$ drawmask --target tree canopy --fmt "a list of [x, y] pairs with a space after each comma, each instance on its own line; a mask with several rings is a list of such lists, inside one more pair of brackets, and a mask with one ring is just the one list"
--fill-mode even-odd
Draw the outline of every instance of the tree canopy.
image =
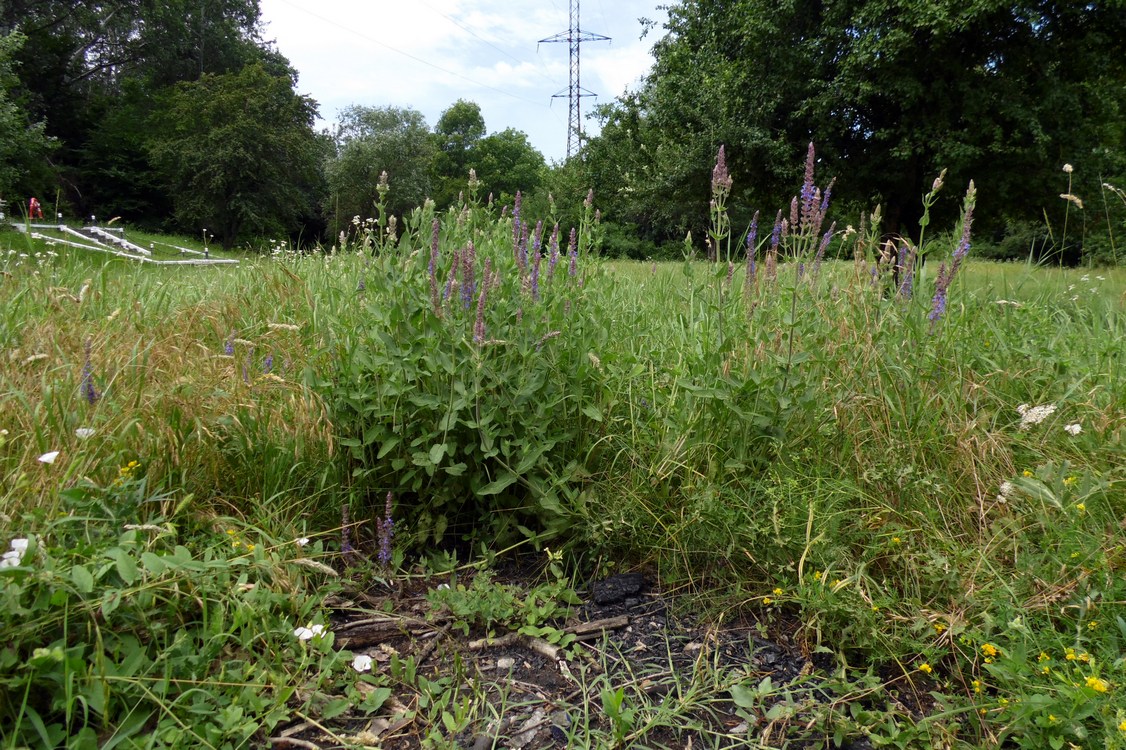
[[[639, 90], [597, 111], [603, 123], [602, 135], [589, 141], [582, 160], [596, 190], [614, 204], [609, 215], [640, 224], [651, 234], [668, 238], [705, 224], [709, 169], [718, 146], [724, 143], [736, 188], [733, 204], [775, 205], [796, 183], [806, 143], [815, 141], [823, 163], [840, 176], [835, 195], [859, 207], [882, 203], [890, 231], [916, 232], [922, 194], [943, 167], [954, 185], [974, 179], [981, 188], [978, 217], [982, 227], [1019, 216], [1037, 218], [1061, 190], [1060, 167], [1068, 161], [1096, 187], [1099, 175], [1123, 173], [1124, 119], [1126, 112], [1126, 16], [1120, 2], [1084, 3], [1042, 0], [781, 0], [728, 0], [722, 3], [685, 0], [671, 7], [664, 34], [654, 46], [655, 65]], [[954, 215], [955, 201], [937, 210]]]

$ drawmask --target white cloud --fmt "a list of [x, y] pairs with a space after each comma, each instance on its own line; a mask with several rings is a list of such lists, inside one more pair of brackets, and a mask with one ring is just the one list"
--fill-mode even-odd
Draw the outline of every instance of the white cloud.
[[[503, 0], [411, 0], [376, 4], [370, 0], [261, 0], [264, 39], [273, 40], [299, 73], [298, 91], [318, 100], [322, 119], [330, 124], [346, 106], [409, 106], [421, 111], [432, 128], [442, 112], [461, 97], [479, 103], [490, 133], [512, 127], [526, 132], [532, 144], [550, 159], [562, 159], [566, 143], [567, 99], [551, 97], [568, 89], [568, 44], [539, 44], [539, 40], [568, 30], [568, 4], [562, 0], [546, 3]], [[635, 84], [651, 63], [649, 49], [659, 34], [639, 40], [642, 30], [638, 17], [664, 18], [660, 0], [592, 0], [584, 4], [580, 29], [612, 37], [612, 42], [591, 42], [581, 46], [582, 84], [598, 97], [582, 99], [582, 110], [587, 113], [595, 104], [609, 102]], [[594, 124], [583, 120], [588, 133]]]

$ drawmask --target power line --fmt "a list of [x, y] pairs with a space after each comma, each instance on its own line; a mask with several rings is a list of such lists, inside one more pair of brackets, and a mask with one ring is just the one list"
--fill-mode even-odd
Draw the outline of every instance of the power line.
[[570, 0], [569, 30], [540, 40], [541, 43], [567, 42], [569, 46], [570, 74], [567, 93], [558, 92], [552, 98], [568, 96], [569, 111], [566, 158], [570, 158], [581, 143], [581, 125], [580, 106], [581, 98], [596, 95], [580, 86], [580, 44], [589, 41], [609, 41], [610, 37], [581, 30], [579, 22], [579, 0]]

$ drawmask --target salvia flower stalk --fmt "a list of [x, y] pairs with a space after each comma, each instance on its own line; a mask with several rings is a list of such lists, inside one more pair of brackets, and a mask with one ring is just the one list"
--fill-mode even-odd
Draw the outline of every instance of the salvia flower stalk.
[[95, 388], [94, 383], [91, 359], [91, 353], [92, 343], [90, 337], [85, 340], [85, 359], [82, 371], [81, 386], [82, 395], [90, 406], [93, 406], [99, 399], [101, 395]]
[[[384, 518], [378, 523], [378, 537], [379, 545], [378, 560], [386, 568], [390, 563], [392, 555], [392, 541], [394, 533], [394, 522], [392, 514], [393, 494], [389, 491], [386, 496]], [[482, 285], [483, 289], [488, 285]]]

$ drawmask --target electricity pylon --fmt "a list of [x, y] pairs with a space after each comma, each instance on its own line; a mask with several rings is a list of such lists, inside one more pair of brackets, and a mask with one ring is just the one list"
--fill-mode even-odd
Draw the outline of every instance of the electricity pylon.
[[570, 0], [570, 17], [568, 30], [540, 40], [540, 43], [557, 43], [566, 42], [569, 46], [570, 71], [568, 89], [555, 94], [552, 99], [567, 96], [569, 108], [566, 155], [568, 160], [581, 143], [580, 99], [584, 97], [596, 95], [580, 86], [580, 43], [591, 41], [609, 41], [610, 37], [594, 33], [582, 31], [579, 24], [579, 0]]

